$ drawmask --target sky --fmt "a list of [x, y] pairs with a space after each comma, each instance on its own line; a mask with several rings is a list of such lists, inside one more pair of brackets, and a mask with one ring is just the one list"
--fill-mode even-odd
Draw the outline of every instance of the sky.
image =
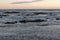
[[[36, 1], [34, 0], [0, 0], [0, 9], [53, 9], [51, 8], [56, 9], [60, 9], [60, 0], [43, 0], [39, 1], [41, 0], [34, 2], [30, 2], [32, 1]], [[21, 2], [25, 2], [26, 1], [30, 3], [19, 3]], [[18, 3], [16, 4], [11, 4], [15, 2], [16, 2]]]

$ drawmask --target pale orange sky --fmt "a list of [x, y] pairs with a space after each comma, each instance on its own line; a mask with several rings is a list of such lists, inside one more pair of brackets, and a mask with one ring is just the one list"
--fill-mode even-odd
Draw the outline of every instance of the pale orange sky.
[[[37, 8], [39, 9], [44, 8], [49, 8], [47, 9], [52, 8], [56, 8], [54, 9], [59, 8], [60, 10], [60, 0], [44, 0], [37, 2], [30, 3], [18, 4], [10, 4], [11, 2], [15, 2], [11, 0], [7, 1], [7, 0], [6, 1], [2, 0], [1, 2], [0, 0], [0, 9], [20, 9], [24, 8], [24, 9], [28, 8], [29, 9], [34, 8], [32, 9]], [[16, 1], [17, 0], [15, 0], [15, 1]]]

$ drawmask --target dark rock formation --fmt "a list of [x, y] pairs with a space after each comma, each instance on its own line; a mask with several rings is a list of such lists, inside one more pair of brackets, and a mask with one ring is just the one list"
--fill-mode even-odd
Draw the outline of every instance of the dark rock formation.
[[48, 26], [50, 24], [41, 24], [43, 25], [39, 25], [42, 26]]
[[4, 16], [9, 16], [7, 15], [0, 15], [1, 17]]
[[8, 15], [0, 15], [0, 18], [7, 17], [5, 16], [10, 16]]
[[30, 14], [26, 14], [26, 16], [30, 16]]
[[35, 19], [37, 20], [24, 20], [18, 21], [21, 23], [33, 22], [46, 22], [47, 20]]
[[7, 22], [4, 24], [14, 24], [18, 22], [16, 21], [12, 22]]
[[56, 20], [60, 20], [59, 18], [56, 18]]
[[19, 13], [21, 12], [17, 12], [13, 11], [15, 12], [3, 12], [6, 13]]
[[48, 19], [50, 18], [45, 18]]
[[36, 12], [33, 14], [37, 15], [42, 14], [46, 14], [48, 13], [40, 12]]

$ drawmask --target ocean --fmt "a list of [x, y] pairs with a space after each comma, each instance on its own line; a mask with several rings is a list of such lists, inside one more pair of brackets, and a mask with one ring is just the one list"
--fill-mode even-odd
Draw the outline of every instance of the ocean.
[[60, 40], [60, 9], [0, 9], [0, 40]]

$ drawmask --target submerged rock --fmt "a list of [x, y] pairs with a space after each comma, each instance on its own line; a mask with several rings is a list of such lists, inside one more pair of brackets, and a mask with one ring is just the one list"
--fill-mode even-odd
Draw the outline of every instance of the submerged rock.
[[33, 22], [46, 22], [47, 20], [35, 19], [37, 20], [24, 20], [18, 21], [21, 23]]
[[39, 25], [42, 26], [48, 26], [50, 24], [41, 24], [43, 25]]
[[7, 22], [3, 24], [14, 24], [18, 22], [16, 21], [12, 22]]
[[1, 16], [9, 16], [7, 15], [0, 15]]
[[0, 15], [0, 18], [6, 17], [10, 15], [6, 15], [2, 14], [4, 15]]
[[37, 15], [42, 14], [46, 14], [48, 13], [40, 12], [36, 12], [33, 14]]
[[60, 18], [56, 18], [56, 20], [60, 20]]
[[21, 12], [17, 12], [13, 11], [15, 12], [3, 12], [6, 13], [19, 13]]

